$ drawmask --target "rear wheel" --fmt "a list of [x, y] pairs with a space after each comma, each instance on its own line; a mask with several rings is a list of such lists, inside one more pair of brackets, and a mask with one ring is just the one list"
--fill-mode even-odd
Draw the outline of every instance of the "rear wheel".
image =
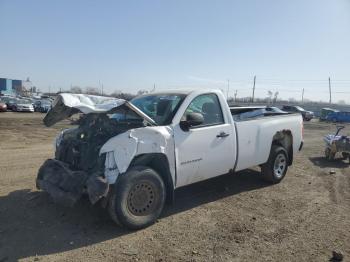
[[264, 179], [270, 182], [275, 183], [279, 183], [284, 178], [286, 173], [288, 169], [288, 154], [286, 150], [282, 147], [281, 146], [273, 145], [271, 149], [270, 154], [268, 161], [264, 164], [262, 166], [262, 171]]
[[117, 223], [132, 229], [138, 229], [146, 227], [154, 223], [161, 213], [164, 206], [166, 193], [164, 182], [157, 172], [150, 168], [142, 166], [135, 166], [121, 176], [112, 193], [109, 202], [109, 212], [113, 220]]

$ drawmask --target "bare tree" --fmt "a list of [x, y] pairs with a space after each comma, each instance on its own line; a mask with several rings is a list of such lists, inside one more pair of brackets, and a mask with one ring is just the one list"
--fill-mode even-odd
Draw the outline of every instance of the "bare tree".
[[139, 90], [137, 93], [138, 97], [140, 95], [146, 94], [149, 92], [146, 90]]
[[267, 94], [268, 96], [268, 100], [270, 104], [272, 101], [273, 92], [269, 90]]
[[115, 97], [119, 97], [122, 93], [122, 91], [120, 90], [116, 90], [110, 94], [110, 96]]
[[73, 86], [70, 88], [70, 92], [72, 93], [79, 94], [83, 93], [83, 91], [81, 87], [77, 86]]
[[113, 94], [112, 92], [110, 96], [117, 98], [128, 100], [130, 100], [135, 97], [135, 95], [128, 93], [124, 93], [119, 90], [116, 90], [118, 91], [114, 91]]
[[279, 93], [277, 90], [274, 95], [273, 103], [276, 103]]
[[85, 90], [86, 90], [85, 93], [91, 95], [100, 95], [99, 89], [95, 87], [86, 87]]

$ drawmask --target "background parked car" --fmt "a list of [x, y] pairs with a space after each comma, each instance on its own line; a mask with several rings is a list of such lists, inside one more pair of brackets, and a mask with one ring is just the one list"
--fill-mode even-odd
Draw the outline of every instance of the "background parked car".
[[340, 111], [337, 112], [329, 113], [326, 118], [327, 121], [338, 122], [350, 122], [350, 112]]
[[51, 108], [51, 101], [49, 100], [39, 100], [34, 103], [34, 110], [38, 112], [45, 113], [47, 113]]
[[8, 110], [12, 110], [13, 105], [15, 104], [17, 99], [14, 97], [3, 97], [2, 96], [1, 101], [6, 104]]
[[21, 112], [34, 112], [34, 108], [32, 102], [28, 100], [22, 99], [17, 99], [15, 104], [12, 107], [12, 111]]
[[336, 112], [338, 112], [340, 111], [335, 109], [329, 108], [322, 108], [321, 110], [320, 117], [320, 121], [326, 121], [327, 119], [328, 114]]
[[7, 111], [7, 107], [6, 103], [4, 103], [0, 101], [0, 112], [6, 112]]
[[295, 106], [285, 105], [287, 106], [283, 106], [282, 109], [284, 111], [294, 113], [300, 113], [302, 116], [304, 121], [309, 121], [314, 117], [314, 113], [312, 111], [308, 111], [299, 106]]

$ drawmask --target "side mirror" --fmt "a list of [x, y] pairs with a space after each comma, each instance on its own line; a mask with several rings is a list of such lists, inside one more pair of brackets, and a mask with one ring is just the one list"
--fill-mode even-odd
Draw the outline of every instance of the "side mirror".
[[200, 125], [204, 123], [204, 118], [202, 114], [198, 113], [188, 113], [186, 116], [186, 120], [184, 120], [180, 121], [180, 126], [182, 130], [187, 131], [191, 128], [191, 127]]

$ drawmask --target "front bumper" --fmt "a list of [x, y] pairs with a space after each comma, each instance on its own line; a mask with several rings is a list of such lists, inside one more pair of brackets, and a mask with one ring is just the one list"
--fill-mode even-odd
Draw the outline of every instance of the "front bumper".
[[46, 191], [53, 199], [57, 203], [66, 206], [73, 206], [81, 197], [85, 193], [87, 193], [92, 204], [96, 203], [101, 198], [107, 196], [109, 190], [109, 186], [105, 178], [96, 174], [90, 174], [84, 171], [77, 171], [71, 170], [67, 164], [61, 161], [54, 159], [47, 159], [39, 169], [36, 181], [37, 188]]

